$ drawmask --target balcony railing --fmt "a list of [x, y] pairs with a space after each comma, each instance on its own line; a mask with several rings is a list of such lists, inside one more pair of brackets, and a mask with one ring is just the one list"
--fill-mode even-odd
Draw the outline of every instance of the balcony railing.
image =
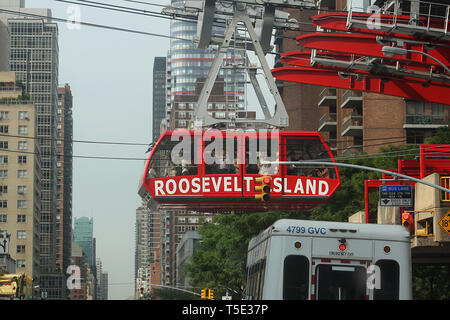
[[320, 93], [319, 98], [318, 106], [336, 106], [336, 89], [332, 88], [326, 88]]
[[425, 128], [429, 127], [430, 128], [444, 126], [448, 126], [448, 124], [445, 118], [445, 116], [423, 115], [406, 115], [405, 120], [404, 128]]
[[344, 119], [342, 127], [342, 136], [358, 136], [362, 135], [363, 123], [363, 117], [361, 116], [350, 115]]
[[336, 113], [327, 113], [323, 115], [319, 121], [319, 126], [318, 131], [336, 131], [336, 123], [337, 125], [336, 118]]
[[346, 90], [342, 96], [342, 102], [340, 107], [343, 108], [349, 108], [362, 107], [362, 92], [358, 91]]

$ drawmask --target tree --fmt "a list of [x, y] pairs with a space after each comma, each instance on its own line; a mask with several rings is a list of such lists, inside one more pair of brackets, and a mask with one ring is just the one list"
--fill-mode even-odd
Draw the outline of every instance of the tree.
[[437, 129], [436, 133], [433, 137], [427, 138], [425, 142], [428, 144], [449, 144], [450, 142], [450, 128], [448, 127], [441, 127]]
[[299, 213], [295, 214], [266, 212], [261, 213], [236, 213], [226, 214], [214, 217], [213, 223], [206, 224], [200, 227], [198, 231], [202, 238], [201, 242], [191, 258], [190, 263], [185, 265], [184, 270], [187, 276], [191, 277], [190, 284], [195, 287], [208, 288], [215, 289], [215, 296], [225, 295], [228, 290], [230, 294], [234, 292], [242, 296], [246, 281], [246, 260], [248, 244], [251, 239], [279, 219], [284, 218], [300, 217]]

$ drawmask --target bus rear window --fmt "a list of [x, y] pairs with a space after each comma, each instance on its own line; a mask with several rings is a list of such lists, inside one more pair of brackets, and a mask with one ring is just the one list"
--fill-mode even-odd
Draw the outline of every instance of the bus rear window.
[[308, 300], [309, 278], [309, 263], [308, 259], [304, 256], [298, 255], [290, 255], [285, 258], [284, 262], [283, 285], [283, 300]]
[[381, 281], [379, 289], [375, 289], [374, 294], [374, 300], [399, 300], [399, 266], [397, 262], [393, 260], [380, 260], [375, 263], [380, 269], [380, 273]]
[[366, 281], [367, 275], [365, 267], [353, 266], [319, 265], [316, 268], [316, 276], [317, 300], [362, 300], [366, 299]]

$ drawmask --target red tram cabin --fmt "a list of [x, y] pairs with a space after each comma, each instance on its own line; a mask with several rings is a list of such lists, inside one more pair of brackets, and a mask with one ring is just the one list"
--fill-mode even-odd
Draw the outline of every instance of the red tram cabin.
[[[341, 183], [337, 167], [321, 167], [317, 166], [269, 164], [264, 162], [311, 160], [334, 161], [331, 151], [319, 133], [306, 131], [262, 131], [176, 130], [164, 132], [152, 149], [145, 167], [143, 185], [155, 201], [162, 207], [179, 208], [211, 212], [244, 211], [291, 211], [308, 210], [326, 201], [336, 190]], [[269, 185], [270, 188], [258, 186], [258, 182]], [[267, 193], [261, 197], [261, 192]]]

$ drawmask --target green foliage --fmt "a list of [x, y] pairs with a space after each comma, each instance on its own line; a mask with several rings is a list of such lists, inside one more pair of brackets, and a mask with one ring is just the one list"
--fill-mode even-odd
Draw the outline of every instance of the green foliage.
[[242, 295], [246, 280], [246, 261], [248, 242], [278, 219], [293, 217], [301, 217], [297, 214], [264, 212], [262, 213], [234, 213], [221, 215], [214, 218], [213, 223], [203, 225], [198, 231], [202, 237], [202, 240], [192, 257], [190, 263], [185, 265], [184, 271], [187, 276], [191, 277], [190, 285], [194, 287], [215, 289], [215, 297], [222, 296], [228, 290], [229, 294], [235, 294]]
[[417, 300], [446, 300], [450, 299], [450, 265], [424, 265], [421, 264], [417, 265], [413, 265], [413, 297]]
[[[425, 143], [428, 144], [450, 144], [450, 128], [448, 127], [441, 127], [439, 128], [438, 128], [435, 135], [434, 136], [427, 139], [426, 139]], [[449, 124], [450, 126], [450, 121]]]

